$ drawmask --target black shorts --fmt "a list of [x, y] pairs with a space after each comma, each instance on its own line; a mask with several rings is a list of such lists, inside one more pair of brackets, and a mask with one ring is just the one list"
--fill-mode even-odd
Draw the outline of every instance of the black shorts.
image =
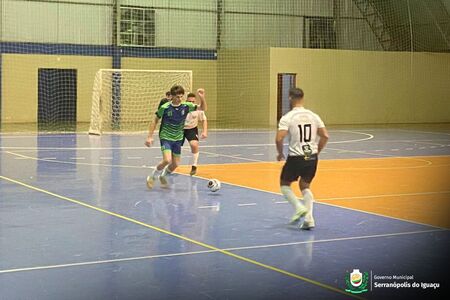
[[198, 133], [198, 127], [193, 127], [195, 128], [188, 129], [184, 129], [184, 138], [188, 140], [189, 142], [193, 140], [199, 140]]
[[283, 167], [280, 177], [281, 181], [290, 182], [297, 181], [300, 176], [306, 183], [311, 183], [316, 173], [318, 162], [318, 158], [317, 154], [313, 154], [307, 161], [303, 156], [288, 156], [288, 157]]

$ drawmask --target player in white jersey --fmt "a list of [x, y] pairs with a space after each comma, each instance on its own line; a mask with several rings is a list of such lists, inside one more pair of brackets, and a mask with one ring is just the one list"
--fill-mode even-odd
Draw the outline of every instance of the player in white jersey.
[[[193, 155], [190, 174], [191, 176], [196, 174], [199, 155], [199, 146], [198, 125], [198, 121], [202, 122], [203, 128], [201, 133], [200, 138], [203, 139], [207, 138], [207, 119], [204, 111], [197, 110], [199, 111], [193, 111], [189, 113], [185, 121], [184, 134], [185, 139], [189, 142], [191, 150], [192, 155]], [[187, 97], [187, 102], [195, 103], [196, 97], [194, 93], [189, 93]], [[204, 99], [205, 93], [203, 89], [198, 89], [198, 96]]]
[[[300, 226], [301, 229], [309, 229], [315, 227], [315, 222], [313, 216], [313, 195], [310, 189], [310, 185], [316, 173], [318, 161], [318, 155], [325, 146], [329, 138], [328, 133], [323, 122], [319, 116], [311, 111], [304, 108], [304, 95], [302, 90], [298, 88], [292, 88], [289, 92], [289, 97], [292, 109], [280, 119], [279, 125], [276, 137], [276, 144], [278, 153], [277, 160], [279, 161], [284, 160], [283, 147], [283, 141], [286, 136], [289, 136], [289, 153], [286, 161], [283, 167], [280, 178], [280, 188], [283, 195], [295, 208], [295, 213], [291, 219], [291, 223], [297, 223], [303, 216], [305, 217]], [[298, 180], [300, 176], [299, 186], [303, 196], [304, 205], [297, 198], [291, 188], [291, 183]]]

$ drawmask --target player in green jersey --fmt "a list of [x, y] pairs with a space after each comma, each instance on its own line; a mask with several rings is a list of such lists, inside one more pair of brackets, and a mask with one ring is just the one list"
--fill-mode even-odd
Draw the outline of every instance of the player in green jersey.
[[167, 186], [167, 181], [166, 176], [174, 171], [180, 163], [181, 149], [184, 137], [184, 127], [186, 118], [189, 113], [198, 109], [205, 110], [206, 106], [203, 89], [197, 89], [200, 100], [200, 105], [195, 104], [183, 101], [183, 97], [185, 93], [183, 86], [175, 85], [170, 90], [172, 97], [171, 101], [164, 104], [159, 107], [154, 120], [149, 127], [149, 133], [145, 142], [146, 147], [151, 147], [153, 140], [153, 134], [160, 119], [161, 121], [159, 135], [163, 157], [162, 161], [157, 165], [151, 175], [147, 176], [147, 185], [149, 189], [153, 188], [155, 179], [159, 176], [160, 181], [163, 186]]

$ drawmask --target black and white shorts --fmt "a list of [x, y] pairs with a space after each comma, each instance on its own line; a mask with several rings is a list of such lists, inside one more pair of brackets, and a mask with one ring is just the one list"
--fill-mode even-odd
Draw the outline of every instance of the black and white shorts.
[[318, 158], [317, 154], [313, 154], [306, 161], [304, 156], [288, 156], [288, 157], [283, 167], [280, 177], [281, 181], [288, 182], [292, 182], [297, 181], [300, 176], [304, 182], [311, 183], [316, 173], [318, 162]]
[[184, 138], [188, 140], [189, 142], [193, 140], [199, 140], [198, 133], [198, 127], [193, 127], [195, 128], [188, 129], [184, 129]]

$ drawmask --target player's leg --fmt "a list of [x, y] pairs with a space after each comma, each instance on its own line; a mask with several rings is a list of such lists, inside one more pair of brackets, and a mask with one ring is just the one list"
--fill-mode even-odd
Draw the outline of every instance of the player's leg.
[[295, 210], [294, 214], [291, 218], [291, 224], [296, 222], [307, 213], [307, 209], [300, 202], [291, 188], [291, 183], [298, 179], [298, 174], [296, 174], [296, 159], [289, 156], [283, 168], [280, 177], [280, 188], [281, 192], [287, 201], [291, 203]]
[[198, 131], [198, 127], [197, 127], [185, 130], [185, 137], [188, 141], [190, 145], [192, 155], [191, 166], [191, 170], [190, 174], [191, 176], [196, 174], [199, 155], [199, 142]]
[[317, 164], [317, 159], [314, 161], [308, 162], [307, 166], [305, 166], [303, 170], [301, 179], [299, 183], [299, 186], [303, 196], [303, 202], [308, 212], [305, 216], [304, 222], [300, 226], [301, 229], [310, 229], [315, 227], [315, 223], [313, 215], [314, 196], [310, 188], [311, 183], [316, 174]]
[[170, 142], [165, 140], [161, 140], [161, 149], [163, 158], [160, 163], [156, 166], [152, 173], [152, 174], [147, 177], [147, 185], [149, 189], [152, 189], [154, 184], [154, 180], [159, 176], [160, 176], [166, 166], [167, 166], [171, 163], [172, 159], [172, 151], [170, 146]]
[[167, 185], [168, 183], [166, 176], [170, 174], [175, 171], [175, 169], [179, 166], [181, 158], [181, 146], [183, 142], [184, 141], [174, 141], [170, 143], [171, 151], [171, 162], [164, 169], [160, 177], [160, 181], [162, 185]]
[[189, 143], [190, 145], [192, 156], [191, 170], [190, 175], [195, 175], [197, 171], [197, 167], [199, 155], [199, 144], [198, 140], [191, 140]]

